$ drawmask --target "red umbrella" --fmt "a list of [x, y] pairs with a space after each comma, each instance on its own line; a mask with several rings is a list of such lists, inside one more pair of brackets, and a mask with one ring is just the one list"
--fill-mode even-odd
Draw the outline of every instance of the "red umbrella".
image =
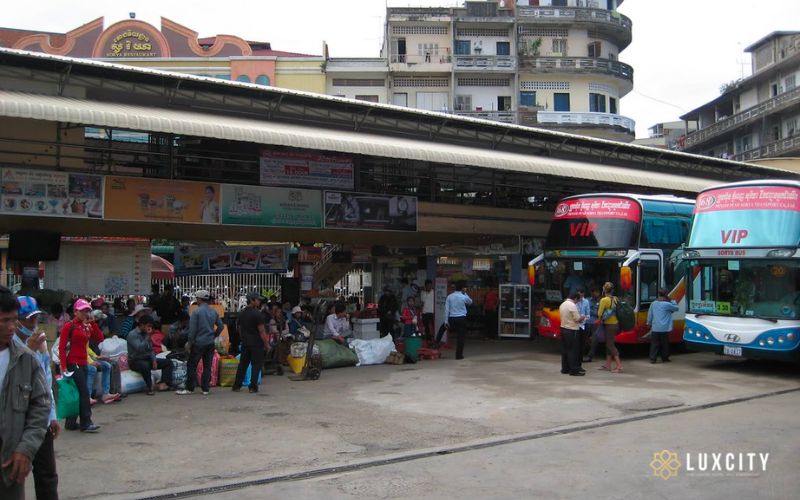
[[151, 254], [151, 280], [170, 280], [174, 279], [174, 266], [168, 261], [161, 257]]

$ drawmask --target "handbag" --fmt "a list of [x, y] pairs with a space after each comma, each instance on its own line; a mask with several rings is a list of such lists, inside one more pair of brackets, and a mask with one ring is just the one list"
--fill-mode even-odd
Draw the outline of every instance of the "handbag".
[[62, 377], [56, 380], [58, 390], [57, 393], [57, 419], [64, 419], [78, 416], [80, 412], [80, 397], [76, 383], [71, 375], [62, 375]]
[[595, 329], [594, 334], [598, 342], [605, 342], [605, 333], [604, 326], [601, 322]]
[[610, 317], [615, 315], [616, 313], [616, 309], [617, 303], [616, 298], [615, 296], [612, 300], [611, 307], [607, 309], [603, 312], [602, 319], [604, 321], [608, 320]]

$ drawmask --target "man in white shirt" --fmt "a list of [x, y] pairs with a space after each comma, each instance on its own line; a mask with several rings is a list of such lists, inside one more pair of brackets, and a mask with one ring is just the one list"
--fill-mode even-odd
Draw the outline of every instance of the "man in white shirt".
[[560, 306], [559, 310], [561, 325], [562, 361], [561, 373], [573, 376], [581, 376], [585, 375], [585, 371], [580, 367], [580, 327], [586, 317], [580, 314], [576, 304], [580, 296], [578, 292], [574, 291], [569, 296]]
[[332, 339], [343, 345], [345, 342], [345, 338], [349, 333], [349, 323], [347, 317], [345, 304], [341, 303], [337, 303], [332, 314], [328, 315], [325, 322], [323, 333], [324, 338], [328, 339]]
[[426, 280], [424, 284], [424, 289], [419, 292], [420, 299], [422, 303], [422, 322], [426, 338], [429, 342], [433, 340], [433, 338], [435, 327], [434, 323], [435, 301], [435, 293], [432, 287], [432, 280]]

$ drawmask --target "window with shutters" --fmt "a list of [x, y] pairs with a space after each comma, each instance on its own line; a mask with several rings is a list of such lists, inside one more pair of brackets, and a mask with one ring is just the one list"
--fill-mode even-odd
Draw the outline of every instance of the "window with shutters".
[[522, 106], [527, 106], [531, 107], [536, 106], [536, 92], [530, 91], [522, 91], [520, 93], [519, 104]]
[[455, 95], [455, 111], [472, 111], [472, 95]]
[[605, 96], [601, 94], [591, 93], [589, 95], [589, 112], [606, 112], [606, 103]]
[[567, 39], [563, 38], [553, 38], [552, 41], [552, 52], [561, 56], [567, 56]]
[[601, 42], [596, 41], [591, 43], [587, 47], [588, 53], [588, 57], [593, 58], [601, 58]]

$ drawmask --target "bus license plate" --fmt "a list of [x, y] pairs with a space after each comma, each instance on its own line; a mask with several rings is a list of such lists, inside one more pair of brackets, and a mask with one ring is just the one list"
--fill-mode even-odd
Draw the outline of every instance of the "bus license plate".
[[740, 347], [735, 347], [729, 346], [725, 345], [727, 346], [723, 346], [723, 354], [726, 355], [730, 356], [741, 357], [742, 355], [742, 348]]

